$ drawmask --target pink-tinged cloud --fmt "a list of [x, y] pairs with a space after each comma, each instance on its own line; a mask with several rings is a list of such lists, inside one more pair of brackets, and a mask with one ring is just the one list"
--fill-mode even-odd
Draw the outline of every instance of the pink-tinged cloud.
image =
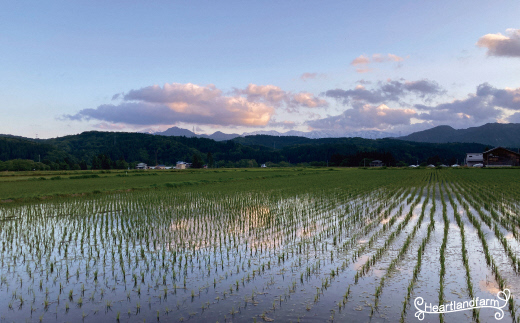
[[377, 53], [373, 54], [371, 58], [365, 55], [361, 55], [353, 60], [351, 63], [352, 66], [356, 66], [356, 73], [367, 73], [373, 70], [370, 66], [370, 64], [374, 63], [395, 62], [399, 62], [404, 61], [405, 58], [392, 54], [385, 54], [387, 55]]
[[350, 64], [354, 66], [365, 65], [369, 64], [370, 62], [370, 58], [364, 55], [360, 55], [360, 56], [354, 59]]
[[479, 47], [483, 48], [487, 48], [487, 55], [490, 56], [516, 57], [520, 57], [520, 29], [506, 29], [506, 35], [502, 35], [501, 33], [493, 34], [488, 34], [481, 37], [476, 44]]
[[318, 98], [312, 94], [307, 92], [302, 92], [294, 93], [285, 91], [278, 87], [273, 85], [260, 85], [250, 84], [244, 89], [235, 89], [234, 93], [238, 95], [245, 96], [249, 101], [256, 102], [263, 102], [278, 107], [285, 106], [289, 112], [296, 112], [301, 107], [308, 108], [325, 107], [328, 105], [327, 101]]
[[136, 90], [132, 90], [123, 97], [124, 101], [117, 105], [111, 104], [102, 105], [94, 109], [83, 109], [75, 115], [64, 117], [74, 120], [94, 119], [112, 123], [123, 123], [129, 125], [168, 125], [181, 122], [210, 125], [220, 125], [229, 126], [233, 125], [250, 126], [266, 126], [275, 111], [274, 107], [265, 103], [252, 101], [242, 96], [226, 96], [213, 85], [201, 86], [189, 83], [185, 84], [173, 83], [166, 84], [162, 87], [155, 85]]
[[393, 54], [388, 54], [388, 60], [396, 62], [404, 61], [404, 58]]
[[325, 78], [326, 76], [326, 74], [312, 73], [303, 73], [300, 77], [301, 80], [304, 81], [321, 78]]
[[118, 124], [146, 126], [169, 125], [181, 122], [208, 125], [233, 126], [246, 126], [253, 127], [264, 126], [268, 124], [276, 108], [284, 107], [291, 112], [296, 112], [300, 107], [313, 108], [326, 106], [327, 102], [314, 96], [313, 94], [305, 92], [293, 93], [284, 91], [275, 85], [260, 85], [250, 84], [244, 89], [237, 89], [230, 95], [224, 95], [222, 91], [211, 84], [204, 86], [189, 83], [185, 84], [172, 83], [162, 86], [154, 85], [130, 91], [122, 97], [122, 102], [118, 104], [105, 104], [93, 109], [84, 109], [73, 115], [68, 115], [64, 117], [73, 120], [88, 120], [93, 119], [103, 121], [99, 126], [107, 128], [112, 124]]
[[280, 88], [276, 86], [272, 85], [260, 85], [250, 84], [244, 89], [235, 89], [235, 93], [246, 96], [248, 100], [253, 101], [265, 101], [277, 106], [288, 100], [288, 94]]
[[357, 67], [356, 72], [361, 74], [366, 73], [373, 71], [373, 69], [371, 68], [366, 67], [364, 68], [358, 68]]
[[312, 94], [307, 92], [299, 92], [301, 93], [294, 94], [292, 98], [292, 104], [294, 105], [307, 107], [311, 108], [328, 106], [327, 105], [327, 101], [320, 99], [316, 97]]

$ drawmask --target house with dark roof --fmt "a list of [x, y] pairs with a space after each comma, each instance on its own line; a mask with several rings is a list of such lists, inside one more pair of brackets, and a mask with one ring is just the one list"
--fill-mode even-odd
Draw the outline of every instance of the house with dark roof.
[[520, 153], [512, 151], [502, 147], [497, 147], [487, 151], [483, 153], [483, 164], [488, 167], [503, 167], [520, 166]]

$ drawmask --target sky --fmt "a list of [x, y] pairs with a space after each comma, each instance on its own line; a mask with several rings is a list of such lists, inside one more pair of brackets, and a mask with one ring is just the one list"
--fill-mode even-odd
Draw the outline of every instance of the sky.
[[458, 129], [476, 126], [491, 122], [520, 122], [520, 1], [288, 1], [3, 1], [0, 15], [0, 133], [42, 138], [48, 138], [90, 131], [162, 131], [173, 126], [210, 134], [214, 132], [237, 133], [265, 130], [289, 131], [333, 130], [347, 132], [374, 130], [404, 134], [441, 125], [449, 125]]

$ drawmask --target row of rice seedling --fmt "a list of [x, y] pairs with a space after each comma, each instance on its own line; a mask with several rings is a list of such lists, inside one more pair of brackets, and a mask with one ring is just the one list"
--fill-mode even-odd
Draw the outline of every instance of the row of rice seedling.
[[[178, 187], [32, 202], [0, 206], [0, 305], [8, 320], [42, 319], [59, 321], [68, 320], [141, 321], [145, 319], [176, 321], [279, 320], [334, 319], [337, 314], [334, 306], [345, 316], [367, 314], [354, 308], [365, 287], [375, 283], [373, 299], [365, 305], [372, 314], [383, 309], [378, 306], [389, 294], [383, 292], [395, 277], [409, 274], [400, 272], [402, 263], [411, 261], [409, 254], [417, 255], [402, 293], [403, 305], [391, 318], [404, 320], [424, 261], [435, 226], [436, 196], [441, 198], [444, 227], [441, 251], [445, 250], [449, 222], [444, 194], [448, 196], [460, 233], [462, 249], [467, 251], [464, 222], [456, 208], [461, 207], [475, 228], [488, 221], [506, 256], [513, 261], [516, 245], [507, 240], [505, 230], [512, 232], [518, 228], [514, 218], [519, 196], [512, 193], [486, 196], [486, 190], [453, 172], [427, 171], [389, 171], [353, 170], [257, 179], [258, 187], [242, 181]], [[506, 287], [502, 271], [497, 266], [483, 230], [476, 229], [494, 277]], [[463, 255], [465, 286], [470, 297], [474, 293], [468, 256]], [[439, 301], [444, 301], [448, 294], [443, 290], [445, 267], [442, 257], [435, 255], [441, 265]], [[500, 198], [502, 209], [496, 208], [496, 199]], [[421, 210], [413, 213], [422, 201]], [[375, 272], [382, 272], [380, 280]]]
[[[454, 194], [459, 204], [462, 205], [465, 210], [466, 215], [473, 226], [477, 231], [481, 244], [483, 248], [486, 261], [489, 268], [490, 268], [499, 287], [502, 290], [508, 287], [505, 278], [501, 274], [495, 260], [494, 259], [489, 250], [487, 238], [482, 229], [480, 221], [473, 214], [467, 201], [468, 194], [469, 193], [465, 192], [464, 199], [458, 192], [454, 183], [450, 183], [452, 191]], [[512, 317], [514, 320], [516, 316], [515, 313], [514, 299], [512, 295], [509, 301], [509, 309]], [[480, 219], [486, 224], [485, 217]]]
[[[431, 196], [432, 204], [429, 216], [430, 220], [427, 229], [427, 234], [423, 239], [417, 251], [417, 261], [413, 271], [413, 276], [409, 283], [407, 288], [407, 292], [405, 298], [403, 302], [403, 307], [401, 313], [400, 322], [404, 322], [406, 314], [410, 299], [412, 295], [414, 287], [417, 282], [421, 268], [422, 264], [422, 258], [425, 251], [426, 246], [430, 240], [431, 234], [435, 228], [435, 224], [434, 215], [436, 208], [435, 198], [436, 194], [436, 187], [434, 183], [432, 190]], [[426, 202], [425, 200], [421, 213], [424, 213]]]

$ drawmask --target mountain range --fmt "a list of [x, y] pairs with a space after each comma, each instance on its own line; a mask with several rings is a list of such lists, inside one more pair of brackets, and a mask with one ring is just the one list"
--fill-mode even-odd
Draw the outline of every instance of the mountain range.
[[302, 137], [311, 139], [332, 138], [351, 138], [358, 137], [368, 139], [376, 139], [396, 137], [396, 134], [387, 132], [372, 130], [350, 132], [339, 130], [324, 130], [305, 132], [292, 130], [285, 132], [280, 132], [272, 130], [269, 131], [263, 130], [238, 134], [234, 133], [228, 134], [218, 131], [210, 135], [204, 134], [198, 134], [186, 129], [175, 127], [171, 127], [165, 131], [152, 133], [156, 135], [171, 136], [180, 136], [212, 139], [216, 141], [221, 141], [230, 140], [238, 137], [242, 137], [259, 135], [263, 135], [283, 137]]
[[165, 131], [152, 133], [156, 135], [169, 136], [180, 136], [212, 139], [216, 141], [223, 141], [235, 139], [242, 143], [246, 141], [238, 139], [251, 136], [264, 135], [276, 137], [298, 137], [312, 139], [335, 138], [357, 138], [372, 139], [393, 138], [407, 141], [433, 143], [479, 143], [493, 147], [500, 146], [514, 148], [520, 147], [520, 124], [512, 123], [507, 124], [497, 123], [490, 123], [477, 127], [473, 127], [465, 129], [455, 129], [450, 126], [445, 125], [434, 127], [430, 129], [413, 133], [406, 136], [399, 136], [394, 133], [371, 130], [350, 132], [335, 130], [325, 130], [305, 132], [292, 130], [283, 133], [276, 131], [264, 131], [264, 130], [239, 134], [234, 133], [228, 134], [218, 131], [210, 135], [204, 134], [197, 134], [189, 130], [176, 127], [169, 128]]

